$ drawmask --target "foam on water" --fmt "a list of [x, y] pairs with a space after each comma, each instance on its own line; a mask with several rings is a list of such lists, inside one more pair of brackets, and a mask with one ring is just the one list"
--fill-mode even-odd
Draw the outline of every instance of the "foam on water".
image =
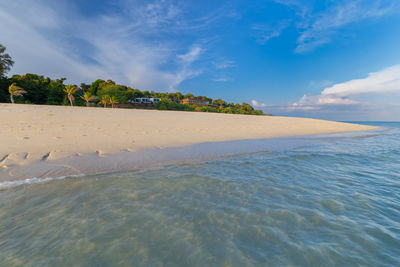
[[38, 184], [61, 180], [68, 178], [75, 178], [82, 177], [86, 176], [83, 174], [79, 174], [81, 175], [73, 175], [65, 176], [53, 177], [39, 178], [37, 177], [19, 180], [8, 181], [0, 182], [0, 190], [2, 190], [21, 186]]
[[[197, 144], [185, 147], [173, 147], [160, 150], [156, 148], [152, 149], [144, 150], [138, 153], [132, 153], [128, 152], [112, 155], [106, 158], [81, 157], [72, 159], [75, 163], [72, 162], [71, 167], [78, 162], [86, 162], [80, 170], [81, 174], [72, 174], [57, 176], [51, 175], [53, 170], [56, 172], [58, 167], [65, 159], [55, 163], [41, 162], [37, 164], [42, 165], [49, 165], [49, 169], [38, 170], [43, 173], [40, 175], [45, 177], [37, 177], [0, 182], [0, 190], [25, 185], [45, 183], [60, 180], [71, 177], [82, 177], [88, 175], [84, 169], [91, 162], [95, 165], [93, 161], [101, 161], [101, 167], [97, 170], [90, 169], [90, 174], [116, 173], [115, 166], [117, 165], [121, 171], [128, 171], [136, 169], [151, 168], [157, 165], [174, 162], [181, 162], [193, 160], [204, 160], [229, 156], [238, 156], [248, 154], [253, 154], [267, 152], [281, 152], [290, 150], [299, 147], [311, 145], [318, 141], [329, 141], [346, 138], [364, 138], [387, 134], [391, 131], [391, 128], [381, 127], [377, 129], [365, 132], [353, 132], [311, 136], [303, 136], [284, 138], [260, 139], [243, 140], [223, 142], [213, 142]], [[28, 166], [27, 168], [36, 169], [37, 166]], [[67, 169], [69, 171], [77, 169], [76, 167]], [[50, 177], [46, 176], [50, 173]]]

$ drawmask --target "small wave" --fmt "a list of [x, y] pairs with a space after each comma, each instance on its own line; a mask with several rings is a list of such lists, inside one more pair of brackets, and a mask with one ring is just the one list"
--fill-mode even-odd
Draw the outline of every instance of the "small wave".
[[69, 178], [77, 178], [85, 176], [84, 174], [80, 174], [78, 175], [73, 175], [56, 177], [40, 178], [37, 177], [20, 180], [8, 181], [0, 182], [0, 190], [4, 190], [6, 189], [13, 188], [25, 185], [37, 184], [46, 183], [54, 181], [61, 180]]

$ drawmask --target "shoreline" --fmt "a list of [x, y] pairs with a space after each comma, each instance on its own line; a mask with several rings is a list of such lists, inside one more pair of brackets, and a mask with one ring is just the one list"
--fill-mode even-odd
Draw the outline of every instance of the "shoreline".
[[[37, 162], [30, 165], [20, 166], [14, 170], [19, 177], [18, 179], [0, 179], [0, 190], [22, 185], [29, 184], [40, 183], [68, 178], [75, 178], [93, 175], [99, 175], [143, 170], [144, 169], [155, 169], [162, 168], [171, 164], [183, 164], [187, 162], [200, 162], [227, 157], [263, 153], [277, 153], [298, 147], [312, 145], [316, 142], [349, 138], [364, 138], [382, 134], [385, 128], [380, 128], [361, 132], [350, 132], [322, 135], [298, 136], [279, 138], [240, 140], [212, 143], [203, 143], [182, 147], [173, 147], [162, 149], [146, 149], [136, 152], [125, 151], [118, 154], [112, 154], [105, 157], [100, 157], [97, 155], [86, 155], [78, 156], [52, 161]], [[90, 164], [94, 164], [89, 168]]]
[[186, 162], [201, 162], [217, 158], [232, 157], [249, 154], [266, 153], [278, 153], [282, 151], [315, 144], [316, 141], [352, 138], [363, 138], [381, 134], [381, 129], [358, 132], [349, 132], [321, 135], [297, 136], [278, 138], [240, 140], [220, 142], [201, 143], [182, 147], [171, 147], [163, 149], [155, 148], [144, 149], [136, 152], [125, 151], [117, 154], [111, 154], [104, 156], [89, 154], [70, 157], [49, 161], [40, 161], [27, 165], [19, 166], [13, 169], [14, 176], [10, 176], [6, 179], [0, 176], [0, 190], [17, 185], [37, 183], [68, 178], [107, 174], [134, 171], [145, 169], [161, 168], [171, 164], [182, 164]]
[[[315, 135], [370, 131], [378, 128], [370, 126], [302, 118], [237, 115], [213, 113], [203, 113], [172, 111], [153, 111], [54, 106], [22, 105], [0, 104], [0, 118], [5, 128], [0, 134], [0, 182], [33, 178], [58, 177], [68, 175], [86, 175], [117, 171], [131, 170], [151, 165], [175, 161], [218, 156], [227, 152], [231, 155], [249, 152], [263, 148], [281, 139]], [[207, 147], [203, 151], [198, 147]]]

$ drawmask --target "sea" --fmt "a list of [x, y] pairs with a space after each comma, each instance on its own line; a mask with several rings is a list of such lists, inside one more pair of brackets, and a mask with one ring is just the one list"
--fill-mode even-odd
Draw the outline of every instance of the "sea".
[[[357, 133], [289, 138], [270, 143], [257, 151], [160, 164], [154, 167], [101, 175], [64, 177], [0, 183], [0, 266], [400, 266], [400, 123], [369, 122], [364, 124], [380, 126], [379, 130]], [[263, 141], [252, 141], [253, 145]]]

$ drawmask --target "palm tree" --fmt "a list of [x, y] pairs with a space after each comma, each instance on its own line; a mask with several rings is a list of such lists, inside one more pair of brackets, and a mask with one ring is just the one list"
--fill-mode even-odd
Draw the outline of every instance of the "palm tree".
[[15, 103], [14, 100], [14, 96], [20, 96], [27, 92], [20, 87], [15, 84], [17, 83], [12, 83], [9, 87], [9, 91], [11, 103], [13, 104]]
[[71, 106], [73, 106], [73, 103], [75, 99], [73, 95], [74, 94], [78, 91], [78, 88], [74, 85], [66, 85], [64, 91], [67, 94], [68, 98], [69, 101]]
[[88, 92], [85, 92], [83, 96], [80, 96], [86, 103], [87, 108], [89, 106], [89, 102], [95, 99], [95, 96], [90, 96], [92, 95]]
[[104, 104], [105, 109], [106, 108], [108, 103], [110, 103], [110, 101], [111, 97], [108, 95], [103, 95], [102, 98], [98, 103], [99, 104]]
[[112, 106], [113, 109], [116, 103], [117, 104], [120, 102], [115, 98], [117, 97], [113, 96], [108, 99], [109, 100], [109, 104], [113, 105]]

